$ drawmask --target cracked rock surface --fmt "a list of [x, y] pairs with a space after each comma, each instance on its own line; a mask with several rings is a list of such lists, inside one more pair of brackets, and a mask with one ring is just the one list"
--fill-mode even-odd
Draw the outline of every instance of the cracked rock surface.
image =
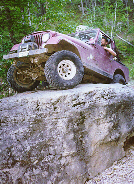
[[110, 85], [106, 84], [81, 84], [75, 88], [67, 90], [51, 90], [32, 92], [28, 92], [22, 93], [6, 98], [0, 100], [0, 122], [1, 126], [0, 133], [1, 137], [0, 148], [0, 183], [28, 183], [32, 184], [36, 183], [51, 184], [51, 183], [58, 184], [82, 184], [111, 166], [114, 162], [119, 160], [125, 156], [125, 148], [127, 145], [127, 140], [134, 136], [134, 91], [132, 88], [118, 84], [114, 84]]

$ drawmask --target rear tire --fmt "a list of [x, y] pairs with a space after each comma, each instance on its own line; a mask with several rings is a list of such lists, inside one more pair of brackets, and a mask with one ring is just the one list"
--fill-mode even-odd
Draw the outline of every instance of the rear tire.
[[113, 79], [113, 83], [119, 83], [125, 85], [126, 85], [126, 82], [123, 76], [119, 74], [115, 74], [117, 75], [114, 75]]
[[58, 89], [67, 89], [72, 88], [77, 85], [81, 82], [84, 74], [84, 68], [82, 63], [79, 57], [74, 53], [70, 51], [64, 50], [54, 53], [51, 57], [50, 57], [46, 63], [45, 68], [45, 75], [48, 82], [52, 87], [56, 87]]

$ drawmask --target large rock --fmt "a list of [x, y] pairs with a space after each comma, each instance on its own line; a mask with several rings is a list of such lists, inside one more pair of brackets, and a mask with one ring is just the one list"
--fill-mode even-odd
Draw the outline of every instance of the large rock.
[[0, 100], [0, 106], [1, 116], [0, 120], [1, 126], [1, 151], [0, 156], [1, 178], [0, 182], [5, 183], [28, 183], [33, 184], [37, 183], [42, 184], [82, 184], [89, 178], [93, 177], [100, 172], [111, 166], [114, 161], [120, 159], [125, 155], [124, 148], [124, 144], [128, 138], [134, 136], [134, 90], [128, 87], [117, 84], [108, 85], [102, 84], [83, 84], [85, 85], [80, 85], [73, 89], [65, 90], [51, 90], [32, 92], [28, 92], [22, 93]]

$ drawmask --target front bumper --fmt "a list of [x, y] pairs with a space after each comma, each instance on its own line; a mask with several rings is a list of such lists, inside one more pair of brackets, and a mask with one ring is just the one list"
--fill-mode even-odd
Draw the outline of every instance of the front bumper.
[[3, 55], [3, 59], [8, 59], [19, 58], [26, 57], [35, 56], [45, 53], [47, 53], [48, 49], [47, 48], [43, 48], [41, 49], [31, 50], [23, 52], [13, 53], [14, 54]]

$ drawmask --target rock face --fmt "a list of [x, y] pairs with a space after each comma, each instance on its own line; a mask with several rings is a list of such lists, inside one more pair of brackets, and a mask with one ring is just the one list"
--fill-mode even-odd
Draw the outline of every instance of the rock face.
[[0, 164], [0, 183], [28, 183], [33, 184], [37, 183], [42, 184], [83, 184], [85, 181], [108, 168], [115, 161], [120, 159], [125, 155], [124, 144], [128, 138], [134, 136], [134, 90], [128, 87], [117, 84], [108, 85], [102, 84], [83, 84], [85, 85], [80, 85], [73, 89], [65, 90], [51, 90], [32, 92], [26, 92], [0, 100], [0, 121], [1, 125]]

